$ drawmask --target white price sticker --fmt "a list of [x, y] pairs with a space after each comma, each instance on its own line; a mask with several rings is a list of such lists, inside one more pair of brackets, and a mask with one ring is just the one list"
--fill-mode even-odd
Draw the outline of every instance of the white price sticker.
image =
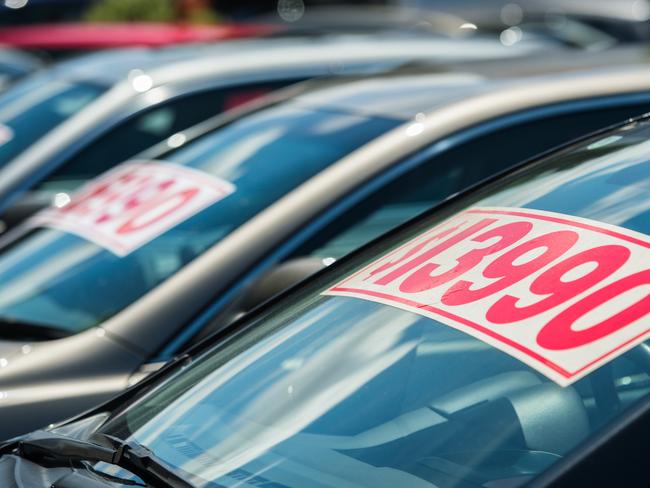
[[596, 221], [543, 211], [509, 208], [472, 208], [407, 243], [336, 285], [323, 294], [354, 297], [390, 305], [428, 317], [473, 336], [513, 356], [563, 386], [570, 384], [650, 337], [650, 236]]
[[152, 161], [148, 162], [132, 162], [123, 164], [85, 185], [71, 197], [70, 202], [60, 208], [51, 207], [40, 212], [31, 219], [31, 225], [47, 226], [78, 235], [99, 245], [119, 256], [125, 256], [133, 251], [209, 206], [223, 199], [235, 191], [234, 184], [197, 170], [170, 163]]

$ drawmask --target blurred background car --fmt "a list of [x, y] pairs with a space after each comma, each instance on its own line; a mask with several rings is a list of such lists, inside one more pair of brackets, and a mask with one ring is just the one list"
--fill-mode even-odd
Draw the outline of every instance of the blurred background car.
[[[280, 22], [276, 35], [284, 36], [316, 31], [322, 35], [344, 31], [351, 32], [375, 32], [379, 30], [399, 32], [405, 35], [444, 33], [456, 37], [470, 37], [477, 35], [493, 38], [505, 45], [542, 43], [575, 49], [601, 50], [620, 44], [632, 42], [641, 42], [645, 39], [641, 33], [630, 35], [630, 31], [641, 30], [637, 22], [617, 18], [604, 20], [604, 26], [587, 21], [582, 17], [566, 14], [554, 17], [544, 14], [528, 14], [524, 23], [523, 16], [515, 23], [505, 23], [499, 18], [477, 16], [476, 12], [466, 11], [459, 5], [442, 2], [443, 9], [402, 7], [373, 5], [369, 6], [320, 6], [305, 8], [299, 13], [280, 13]], [[256, 18], [256, 22], [278, 23], [278, 16], [275, 12]], [[503, 2], [505, 6], [516, 5]], [[620, 28], [619, 33], [613, 26]], [[484, 9], [475, 9], [482, 13]]]
[[[180, 145], [166, 141], [141, 155], [141, 161], [120, 167], [129, 181], [148, 176], [155, 184], [170, 165], [202, 172], [206, 182], [216, 177], [232, 189], [217, 202], [175, 221], [134, 248], [118, 251], [95, 233], [95, 225], [138, 214], [160, 215], [148, 202], [156, 194], [144, 189], [122, 201], [107, 176], [58, 205], [6, 235], [0, 255], [0, 329], [6, 339], [0, 345], [5, 360], [0, 377], [9, 399], [0, 404], [3, 435], [7, 436], [74, 413], [108, 397], [285, 288], [436, 203], [527, 158], [593, 130], [647, 110], [650, 103], [650, 75], [644, 66], [582, 68], [587, 58], [569, 56], [564, 70], [533, 76], [533, 66], [540, 67], [540, 60], [499, 62], [498, 74], [451, 72], [413, 72], [415, 67], [361, 79], [313, 82], [316, 86], [295, 87], [267, 101], [185, 131]], [[54, 224], [70, 214], [78, 216], [87, 227]]]
[[[647, 345], [648, 261], [650, 201], [646, 182], [650, 180], [650, 124], [647, 118], [599, 134], [525, 165], [452, 200], [365, 247], [170, 364], [166, 370], [74, 420], [3, 444], [0, 475], [6, 484], [32, 479], [33, 486], [85, 486], [85, 479], [99, 486], [167, 483], [171, 486], [246, 484], [289, 487], [322, 486], [450, 488], [488, 486], [616, 486], [624, 475], [626, 486], [645, 486], [650, 477], [645, 446], [650, 430], [650, 349]], [[593, 356], [602, 356], [585, 370], [563, 369], [545, 356], [535, 358], [524, 346], [559, 324], [562, 330], [545, 335], [571, 342], [544, 350], [557, 361], [589, 362]], [[527, 316], [480, 325], [471, 322], [505, 301]], [[404, 285], [418, 273], [439, 282], [414, 289]], [[456, 267], [443, 265], [443, 248], [459, 258]], [[461, 292], [444, 293], [460, 285], [466, 301], [457, 299]], [[504, 335], [511, 337], [510, 348], [498, 341]], [[576, 319], [589, 328], [571, 329]], [[446, 273], [428, 275], [440, 265]], [[608, 263], [602, 253], [619, 256]], [[552, 293], [539, 282], [553, 283]], [[579, 239], [566, 244], [567, 234]]]
[[[518, 56], [531, 53], [532, 47], [505, 47], [496, 41], [477, 38], [462, 41], [440, 37], [413, 37], [363, 35], [234, 41], [215, 46], [209, 45], [171, 48], [160, 50], [150, 49], [107, 51], [61, 63], [22, 82], [0, 97], [0, 125], [8, 135], [0, 146], [0, 211], [5, 227], [10, 227], [40, 206], [49, 202], [52, 194], [70, 191], [81, 183], [190, 126], [280, 87], [315, 77], [381, 72], [409, 62], [424, 61], [444, 63]], [[22, 199], [24, 192], [31, 189], [37, 191]], [[171, 144], [178, 144], [180, 135]]]
[[480, 28], [490, 29], [498, 32], [516, 25], [523, 30], [554, 32], [559, 36], [569, 39], [582, 31], [584, 35], [600, 32], [621, 43], [646, 41], [650, 32], [650, 3], [645, 0], [595, 0], [591, 1], [575, 0], [470, 0], [398, 0], [397, 4], [408, 8], [429, 9], [459, 15], [476, 24]]
[[0, 8], [0, 42], [46, 54], [55, 58], [101, 48], [133, 46], [158, 46], [176, 43], [223, 40], [241, 37], [278, 35], [285, 36], [310, 34], [399, 32], [403, 35], [421, 34], [446, 35], [465, 37], [474, 35], [489, 36], [507, 45], [542, 42], [598, 51], [622, 43], [646, 42], [650, 35], [650, 6], [646, 0], [568, 1], [525, 0], [521, 1], [491, 0], [487, 1], [465, 0], [450, 2], [446, 0], [358, 1], [281, 0], [270, 2], [224, 2], [217, 0], [71, 0], [64, 2], [45, 0], [7, 0]]
[[177, 25], [161, 23], [94, 23], [42, 24], [0, 28], [0, 43], [37, 54], [47, 60], [58, 60], [99, 50], [129, 47], [162, 47], [171, 45], [194, 44], [260, 36], [274, 32], [278, 28], [271, 26], [245, 24], [223, 25]]

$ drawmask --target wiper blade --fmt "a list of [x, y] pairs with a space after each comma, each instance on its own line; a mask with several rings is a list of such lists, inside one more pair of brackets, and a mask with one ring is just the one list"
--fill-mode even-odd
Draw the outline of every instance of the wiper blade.
[[31, 322], [26, 322], [7, 317], [0, 317], [0, 337], [9, 339], [24, 340], [33, 340], [38, 341], [59, 339], [69, 336], [70, 332], [58, 328], [43, 324]]
[[10, 446], [4, 446], [2, 450], [5, 454], [10, 450], [19, 456], [37, 462], [45, 462], [64, 466], [85, 461], [96, 462], [103, 462], [121, 467], [138, 476], [145, 482], [155, 486], [162, 486], [172, 488], [193, 488], [193, 486], [175, 473], [160, 460], [147, 448], [132, 442], [128, 443], [114, 437], [102, 434], [97, 436], [100, 440], [109, 443], [110, 447], [103, 446], [92, 442], [75, 439], [43, 430], [39, 430], [17, 440]]

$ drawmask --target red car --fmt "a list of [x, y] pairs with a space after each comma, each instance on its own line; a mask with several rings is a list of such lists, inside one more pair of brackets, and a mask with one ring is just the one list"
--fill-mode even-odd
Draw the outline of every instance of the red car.
[[80, 51], [122, 47], [153, 47], [184, 43], [206, 42], [263, 35], [276, 31], [278, 27], [260, 24], [240, 24], [194, 25], [154, 23], [119, 23], [101, 24], [66, 23], [62, 24], [45, 24], [8, 27], [0, 30], [0, 43], [23, 49], [46, 51], [54, 56]]

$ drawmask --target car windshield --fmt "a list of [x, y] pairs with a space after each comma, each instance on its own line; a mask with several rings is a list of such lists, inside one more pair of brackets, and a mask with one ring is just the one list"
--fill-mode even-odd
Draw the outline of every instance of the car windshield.
[[46, 75], [37, 75], [20, 82], [0, 96], [0, 167], [5, 165], [49, 131], [88, 105], [105, 91], [105, 87], [89, 83], [56, 79]]
[[[0, 316], [11, 321], [54, 327], [72, 333], [97, 325], [132, 303], [252, 217], [309, 178], [363, 144], [400, 123], [395, 120], [366, 117], [334, 112], [320, 112], [289, 106], [276, 106], [254, 113], [206, 135], [167, 155], [165, 162], [146, 162], [136, 165], [140, 183], [148, 179], [161, 186], [151, 189], [147, 198], [142, 190], [134, 193], [143, 205], [155, 195], [177, 175], [185, 183], [198, 180], [197, 204], [186, 214], [178, 215], [164, 232], [159, 228], [152, 233], [141, 232], [137, 245], [111, 246], [112, 240], [94, 238], [93, 224], [86, 219], [72, 231], [64, 224], [33, 227], [40, 217], [28, 224], [29, 232], [9, 244], [0, 254], [0, 281], [6, 285], [0, 291]], [[115, 205], [114, 199], [106, 198], [98, 210], [110, 213]], [[123, 183], [134, 175], [119, 174]], [[133, 199], [121, 209], [126, 212], [131, 206]], [[101, 182], [91, 192], [100, 193]], [[79, 209], [79, 205], [71, 205], [64, 210]]]
[[[650, 353], [641, 341], [648, 340], [650, 216], [650, 123], [629, 126], [557, 154], [461, 199], [374, 243], [271, 306], [239, 332], [201, 356], [109, 422], [100, 430], [147, 446], [195, 486], [354, 487], [423, 487], [518, 486], [544, 471], [650, 392]], [[435, 286], [444, 282], [456, 290], [437, 299]], [[477, 288], [478, 274], [467, 271], [485, 261], [483, 284]], [[480, 314], [500, 297], [501, 314]], [[461, 256], [448, 263], [441, 252]], [[513, 310], [511, 293], [523, 300]], [[532, 240], [514, 241], [529, 232]], [[577, 330], [569, 328], [579, 315]]]

